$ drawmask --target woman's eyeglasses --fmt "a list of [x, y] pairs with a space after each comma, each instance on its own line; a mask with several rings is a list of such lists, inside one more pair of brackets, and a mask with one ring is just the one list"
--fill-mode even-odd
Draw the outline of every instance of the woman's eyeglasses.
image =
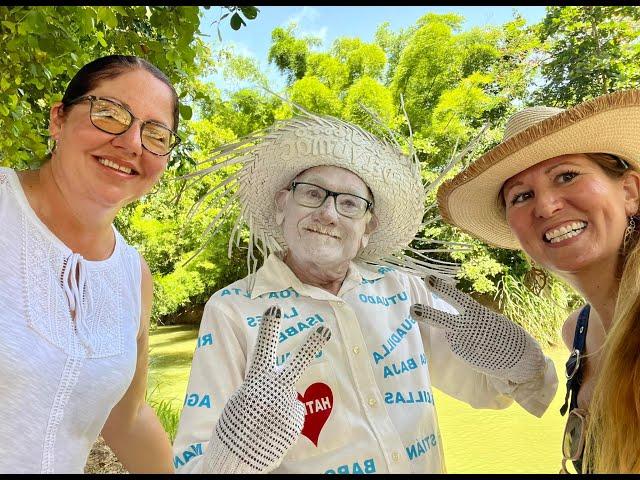
[[570, 473], [567, 469], [566, 463], [569, 461], [581, 463], [581, 458], [584, 450], [588, 417], [588, 411], [580, 408], [575, 408], [569, 412], [563, 436], [562, 450], [563, 454], [562, 467], [559, 473]]
[[[80, 97], [70, 101], [67, 106], [87, 100], [90, 102], [90, 120], [95, 127], [104, 132], [117, 135], [125, 133], [137, 118], [124, 106], [109, 99], [90, 95]], [[142, 146], [151, 153], [161, 156], [168, 155], [174, 147], [178, 145], [181, 140], [175, 132], [163, 125], [152, 120], [148, 120], [141, 123], [140, 129]]]

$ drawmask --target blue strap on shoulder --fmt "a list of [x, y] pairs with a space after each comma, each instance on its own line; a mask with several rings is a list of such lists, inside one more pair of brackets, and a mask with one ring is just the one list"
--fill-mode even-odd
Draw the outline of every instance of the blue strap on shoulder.
[[577, 407], [577, 395], [582, 382], [583, 373], [582, 364], [582, 358], [585, 352], [586, 346], [586, 340], [590, 310], [590, 306], [588, 303], [580, 312], [576, 325], [573, 343], [573, 349], [565, 365], [565, 375], [567, 379], [567, 390], [564, 403], [560, 410], [561, 415], [565, 414], [569, 405], [572, 409]]

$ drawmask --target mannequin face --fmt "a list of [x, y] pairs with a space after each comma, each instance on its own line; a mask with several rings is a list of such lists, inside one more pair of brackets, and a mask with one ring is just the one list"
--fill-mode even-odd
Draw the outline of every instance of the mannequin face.
[[[328, 196], [322, 205], [316, 208], [305, 207], [296, 202], [290, 190], [281, 190], [276, 197], [276, 203], [278, 207], [278, 220], [282, 227], [289, 255], [301, 263], [311, 263], [330, 267], [348, 263], [357, 256], [360, 250], [366, 246], [375, 221], [372, 221], [372, 214], [368, 211], [364, 217], [358, 219], [345, 217], [337, 212], [334, 197]], [[296, 177], [296, 181], [311, 183], [332, 191], [352, 194], [373, 201], [368, 188], [362, 179], [349, 170], [333, 166], [319, 166], [308, 169]]]

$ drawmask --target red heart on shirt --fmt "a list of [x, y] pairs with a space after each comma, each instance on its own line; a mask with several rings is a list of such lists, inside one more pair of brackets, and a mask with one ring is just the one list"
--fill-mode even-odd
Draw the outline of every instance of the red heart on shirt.
[[318, 382], [311, 384], [302, 396], [299, 392], [297, 398], [305, 405], [306, 411], [304, 425], [301, 433], [314, 443], [317, 448], [318, 444], [318, 438], [332, 411], [333, 403], [333, 396], [331, 388], [327, 384]]

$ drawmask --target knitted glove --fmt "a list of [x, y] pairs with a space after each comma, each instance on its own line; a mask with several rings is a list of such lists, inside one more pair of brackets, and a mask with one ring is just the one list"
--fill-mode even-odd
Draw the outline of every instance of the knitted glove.
[[[296, 383], [316, 355], [331, 337], [330, 329], [322, 326], [311, 332], [289, 361], [280, 368], [276, 368], [276, 351], [280, 329], [280, 308], [271, 306], [264, 314], [260, 326], [248, 373], [244, 382], [228, 400], [214, 429], [204, 460], [204, 473], [259, 473], [273, 469], [298, 439], [304, 424], [305, 405], [297, 399]], [[225, 375], [223, 370], [211, 374]]]
[[541, 375], [545, 368], [545, 358], [538, 343], [522, 328], [508, 319], [488, 309], [477, 302], [471, 297], [439, 278], [431, 276], [424, 280], [429, 290], [434, 291], [454, 307], [461, 314], [455, 315], [438, 310], [425, 305], [416, 304], [411, 307], [411, 315], [416, 321], [423, 322], [435, 327], [444, 329], [446, 339], [453, 353], [469, 364], [478, 371], [519, 384], [528, 382]]

